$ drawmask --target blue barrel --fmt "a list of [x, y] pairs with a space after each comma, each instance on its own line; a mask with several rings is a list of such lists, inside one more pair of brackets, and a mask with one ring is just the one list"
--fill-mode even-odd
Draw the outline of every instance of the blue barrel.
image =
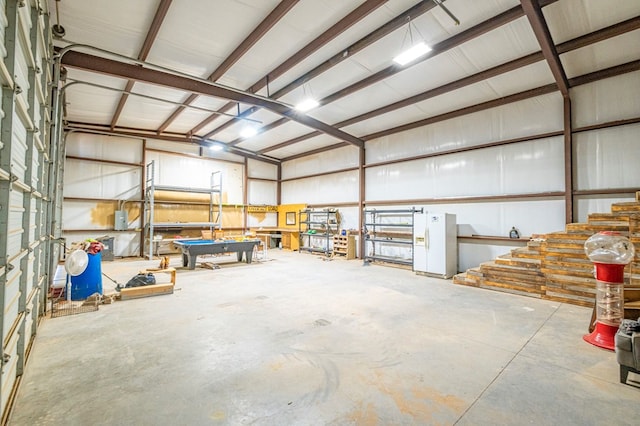
[[96, 293], [102, 294], [101, 252], [94, 254], [88, 254], [88, 265], [84, 272], [76, 276], [71, 276], [71, 301], [84, 300]]

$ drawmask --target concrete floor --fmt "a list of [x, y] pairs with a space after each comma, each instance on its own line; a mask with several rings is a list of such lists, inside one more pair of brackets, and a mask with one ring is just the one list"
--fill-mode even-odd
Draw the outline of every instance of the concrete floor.
[[[271, 250], [270, 261], [250, 264], [225, 264], [219, 269], [179, 270], [175, 294], [102, 305], [97, 312], [43, 320], [10, 418], [10, 425], [204, 425], [208, 424], [305, 425], [612, 425], [638, 425], [640, 417], [640, 376], [630, 374], [635, 386], [619, 384], [615, 354], [590, 346], [581, 340], [591, 316], [591, 309], [454, 285], [449, 281], [422, 277], [405, 270], [382, 266], [362, 266], [361, 261], [324, 261], [318, 256]], [[156, 260], [103, 262], [103, 272], [124, 283], [141, 268], [156, 266]]]

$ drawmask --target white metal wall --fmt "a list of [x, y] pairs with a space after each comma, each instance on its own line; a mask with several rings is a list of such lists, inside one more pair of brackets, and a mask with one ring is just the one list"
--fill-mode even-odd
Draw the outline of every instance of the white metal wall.
[[143, 141], [138, 139], [74, 132], [66, 133], [66, 155], [63, 185], [65, 198], [62, 215], [63, 236], [70, 242], [102, 237], [108, 235], [114, 238], [114, 255], [119, 256], [138, 255], [140, 248], [140, 237], [137, 231], [141, 226], [141, 217], [129, 217], [129, 231], [113, 233], [113, 216], [104, 217], [103, 211], [117, 208], [117, 202], [139, 203], [142, 197], [141, 187], [143, 176]]
[[49, 91], [51, 50], [46, 2], [30, 1], [0, 0], [0, 68], [2, 107], [0, 125], [0, 285], [0, 329], [2, 342], [0, 407], [4, 423], [18, 377], [23, 374], [27, 356], [36, 331], [38, 316], [44, 313], [45, 292], [51, 260], [49, 235], [51, 230], [50, 202], [53, 189], [48, 182], [49, 166], [58, 167], [49, 142]]
[[[426, 202], [425, 208], [430, 211], [457, 214], [459, 236], [507, 237], [512, 226], [516, 227], [522, 236], [563, 230], [565, 223], [565, 192], [563, 99], [558, 91], [372, 140], [366, 143], [365, 202], [380, 208]], [[608, 212], [612, 202], [632, 200], [640, 184], [640, 174], [636, 170], [640, 160], [637, 137], [640, 132], [640, 123], [589, 130], [581, 128], [628, 119], [637, 119], [640, 115], [640, 72], [634, 72], [572, 88], [573, 162], [574, 191], [626, 190], [627, 194], [575, 195], [574, 200], [574, 221], [585, 220], [590, 212]], [[321, 205], [349, 202], [357, 204], [359, 187], [358, 171], [339, 171], [358, 164], [357, 149], [343, 148], [290, 161], [283, 164], [282, 200], [287, 203], [307, 203]], [[488, 243], [461, 237], [459, 255], [459, 269], [464, 270], [509, 251], [514, 243], [497, 239]], [[481, 145], [515, 141], [514, 143], [471, 149]]]
[[[114, 256], [137, 256], [140, 252], [140, 229], [142, 225], [141, 216], [129, 215], [129, 231], [114, 232], [111, 212], [119, 202], [134, 203], [141, 208], [143, 197], [144, 164], [155, 161], [155, 184], [179, 187], [208, 188], [212, 171], [222, 171], [223, 203], [240, 206], [244, 204], [245, 190], [249, 205], [277, 205], [278, 166], [255, 160], [247, 160], [247, 188], [244, 188], [245, 160], [233, 154], [216, 152], [190, 144], [102, 135], [79, 132], [73, 132], [66, 135], [66, 155], [64, 179], [64, 208], [62, 214], [64, 236], [71, 242], [108, 235], [114, 237]], [[277, 226], [277, 213], [247, 215], [247, 227], [260, 227]]]
[[[609, 195], [578, 195], [574, 201], [575, 221], [585, 221], [589, 213], [600, 212], [608, 212], [612, 203], [635, 200], [634, 190], [640, 189], [640, 173], [637, 168], [640, 163], [640, 149], [638, 149], [638, 135], [640, 131], [640, 124], [628, 124], [611, 128], [582, 131], [574, 135], [574, 167], [577, 173], [574, 182], [575, 189], [595, 191], [612, 188], [631, 188], [627, 194]], [[640, 71], [601, 80], [572, 89], [573, 115], [573, 128], [578, 129], [604, 123], [637, 118], [640, 114]]]

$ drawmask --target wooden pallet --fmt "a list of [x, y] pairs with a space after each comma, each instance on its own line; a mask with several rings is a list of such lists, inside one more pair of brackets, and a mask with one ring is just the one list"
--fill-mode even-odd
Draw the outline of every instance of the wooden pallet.
[[[479, 267], [473, 268], [454, 276], [453, 284], [463, 285], [483, 288], [589, 307], [594, 306], [596, 281], [593, 274], [593, 264], [584, 253], [584, 243], [592, 235], [601, 231], [616, 231], [629, 238], [636, 249], [636, 258], [625, 270], [625, 290], [637, 288], [640, 296], [640, 190], [635, 202], [613, 203], [610, 213], [594, 213], [589, 215], [587, 223], [573, 223], [567, 225], [565, 231], [535, 236], [525, 247], [514, 249], [508, 254], [497, 257], [494, 261], [482, 263]], [[637, 312], [640, 317], [640, 300], [632, 302], [629, 311]]]

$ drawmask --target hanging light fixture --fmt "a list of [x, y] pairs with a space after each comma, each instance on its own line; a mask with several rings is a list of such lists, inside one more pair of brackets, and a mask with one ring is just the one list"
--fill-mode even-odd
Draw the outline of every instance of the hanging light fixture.
[[415, 30], [419, 37], [418, 41], [414, 42], [412, 28], [414, 25], [408, 16], [408, 27], [402, 42], [403, 48], [407, 43], [407, 37], [409, 40], [409, 47], [393, 58], [393, 61], [402, 66], [403, 66], [423, 56], [433, 49], [425, 43], [423, 38], [416, 26]]
[[320, 104], [318, 100], [314, 97], [308, 84], [308, 82], [304, 82], [302, 86], [303, 90], [303, 94], [302, 99], [297, 105], [296, 103], [295, 109], [302, 112], [306, 112], [319, 106]]
[[211, 140], [207, 140], [206, 143], [209, 150], [214, 151], [221, 151], [225, 150], [226, 145], [222, 142]]
[[250, 125], [246, 125], [240, 132], [240, 136], [245, 139], [250, 138], [254, 136], [258, 133], [258, 131], [255, 126]]

